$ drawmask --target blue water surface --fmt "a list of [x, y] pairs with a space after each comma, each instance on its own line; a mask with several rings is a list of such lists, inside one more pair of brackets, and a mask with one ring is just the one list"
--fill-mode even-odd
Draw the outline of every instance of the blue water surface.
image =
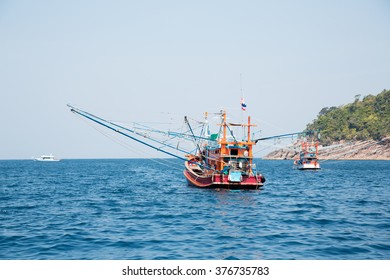
[[390, 259], [390, 161], [343, 161], [323, 162], [321, 171], [304, 171], [292, 170], [292, 161], [278, 161], [256, 160], [257, 166], [268, 180], [262, 190], [225, 190], [203, 189], [188, 186], [182, 173], [183, 165], [179, 160], [118, 159], [66, 160], [56, 163], [45, 163], [23, 160], [0, 160], [0, 259], [218, 259]]

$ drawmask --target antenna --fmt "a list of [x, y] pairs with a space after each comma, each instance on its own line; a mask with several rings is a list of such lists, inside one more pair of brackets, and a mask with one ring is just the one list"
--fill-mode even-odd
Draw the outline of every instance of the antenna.
[[244, 96], [243, 95], [242, 82], [242, 73], [240, 73], [240, 87], [242, 99]]
[[[241, 107], [241, 123], [245, 122], [244, 121], [243, 111], [245, 111], [246, 107], [244, 98], [244, 94], [242, 84], [242, 73], [240, 73], [240, 83], [241, 99], [240, 103]], [[242, 126], [242, 139], [244, 139], [245, 135], [245, 128], [246, 127]]]

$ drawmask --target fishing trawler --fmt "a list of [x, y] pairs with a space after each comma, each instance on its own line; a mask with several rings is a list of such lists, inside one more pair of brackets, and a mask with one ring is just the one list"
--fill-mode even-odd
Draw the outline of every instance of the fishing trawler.
[[[203, 147], [199, 147], [197, 155], [191, 154], [187, 156], [188, 160], [185, 163], [184, 175], [190, 184], [199, 187], [238, 189], [257, 189], [262, 186], [265, 181], [265, 177], [257, 171], [256, 166], [253, 162], [252, 148], [256, 143], [250, 139], [250, 128], [255, 125], [250, 123], [250, 116], [247, 124], [228, 124], [226, 120], [226, 112], [222, 111], [222, 136], [215, 135], [212, 140], [217, 140], [205, 143]], [[232, 133], [228, 136], [226, 131], [232, 132], [231, 126], [247, 127], [247, 138], [239, 142]]]
[[304, 140], [301, 144], [301, 150], [299, 154], [299, 158], [298, 159], [294, 161], [294, 167], [299, 170], [316, 170], [320, 169], [320, 165], [318, 161], [318, 141], [314, 142], [314, 141], [309, 142]]
[[[165, 131], [137, 126], [130, 128], [112, 122], [92, 114], [68, 104], [72, 112], [85, 118], [148, 147], [184, 161], [184, 169], [183, 173], [189, 184], [203, 188], [253, 189], [257, 189], [264, 185], [265, 179], [263, 175], [259, 173], [253, 161], [252, 147], [261, 139], [251, 140], [251, 127], [256, 126], [250, 123], [250, 116], [247, 124], [241, 124], [227, 123], [226, 111], [222, 111], [217, 115], [220, 117], [219, 132], [211, 135], [206, 112], [200, 134], [196, 136], [186, 116], [184, 119], [187, 126], [187, 131], [183, 132]], [[195, 150], [186, 150], [179, 147], [179, 143], [175, 144], [171, 143], [172, 140], [177, 138], [181, 140], [188, 140], [196, 146]], [[240, 127], [247, 132], [244, 140], [237, 140], [233, 132], [233, 127]], [[151, 135], [167, 136], [166, 140], [161, 140], [157, 137]], [[176, 151], [170, 151], [171, 148]]]

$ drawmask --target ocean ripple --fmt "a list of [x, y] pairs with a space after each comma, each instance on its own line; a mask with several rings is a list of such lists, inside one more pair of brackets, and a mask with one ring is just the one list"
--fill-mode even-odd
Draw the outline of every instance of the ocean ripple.
[[[201, 189], [188, 186], [179, 168], [172, 169], [153, 160], [139, 159], [119, 160], [66, 160], [53, 164], [46, 164], [29, 161], [0, 161], [0, 222], [0, 259], [228, 259], [390, 259], [390, 178], [390, 161], [340, 161], [323, 163], [322, 170], [314, 172], [293, 171], [291, 161], [271, 161], [257, 160], [256, 164], [267, 179], [266, 185], [260, 190], [245, 190]], [[174, 167], [181, 163], [176, 160], [168, 160]]]

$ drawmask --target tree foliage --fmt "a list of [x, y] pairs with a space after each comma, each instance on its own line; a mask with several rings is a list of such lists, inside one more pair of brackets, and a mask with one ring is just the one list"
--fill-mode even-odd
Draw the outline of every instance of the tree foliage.
[[354, 102], [338, 107], [326, 107], [321, 110], [315, 120], [306, 126], [308, 130], [321, 130], [321, 142], [325, 144], [329, 144], [336, 141], [345, 140], [366, 140], [371, 139], [378, 140], [390, 134], [390, 90], [383, 90], [379, 95], [367, 95], [360, 102], [360, 95], [355, 97]]

